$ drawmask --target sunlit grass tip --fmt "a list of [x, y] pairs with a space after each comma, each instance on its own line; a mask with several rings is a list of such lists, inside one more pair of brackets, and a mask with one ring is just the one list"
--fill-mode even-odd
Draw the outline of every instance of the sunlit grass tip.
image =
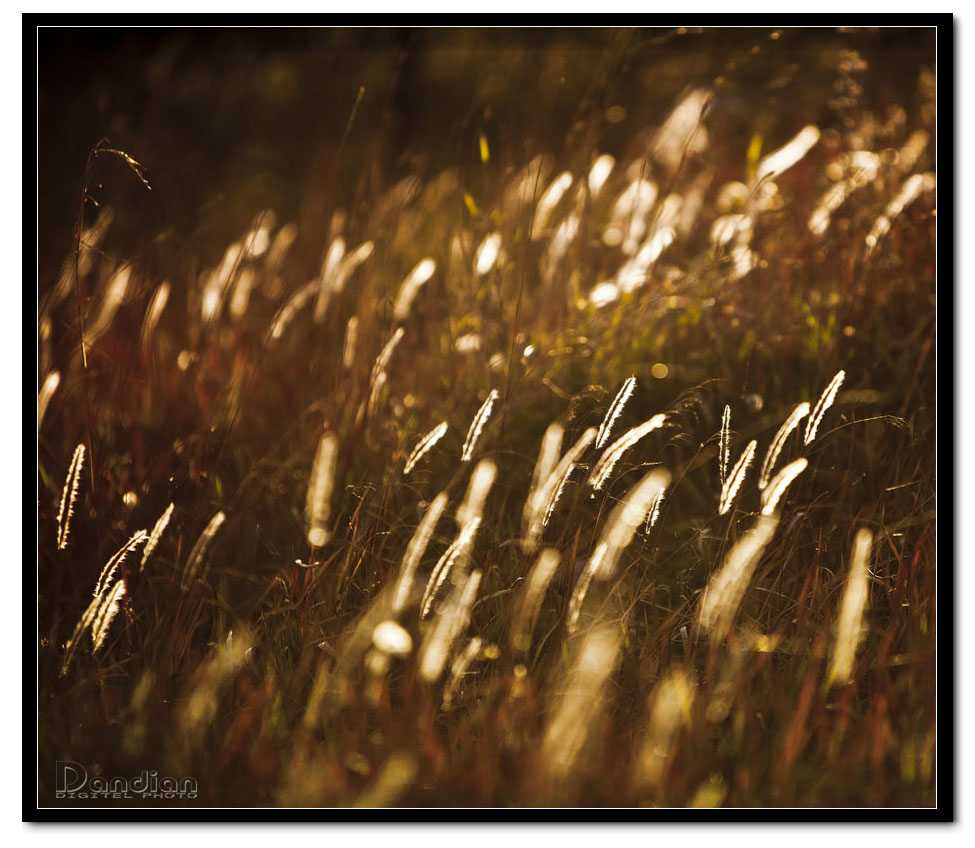
[[157, 521], [152, 530], [146, 544], [140, 564], [140, 571], [142, 571], [148, 559], [152, 554], [161, 538], [162, 534], [168, 525], [174, 509], [174, 504], [172, 501]]
[[411, 452], [405, 464], [403, 471], [404, 476], [408, 475], [420, 460], [427, 453], [441, 440], [448, 430], [448, 425], [445, 420], [435, 427], [424, 436], [420, 440]]
[[763, 492], [761, 512], [764, 515], [770, 515], [774, 513], [780, 500], [790, 485], [808, 466], [808, 459], [800, 457], [783, 468], [772, 480]]
[[461, 461], [466, 462], [472, 458], [477, 441], [491, 414], [493, 406], [499, 397], [499, 393], [496, 389], [492, 389], [487, 398], [477, 412], [469, 428], [462, 451]]
[[313, 463], [306, 498], [305, 514], [307, 527], [307, 538], [310, 545], [315, 548], [323, 547], [329, 538], [327, 523], [330, 516], [330, 501], [334, 484], [334, 477], [338, 454], [338, 438], [334, 433], [327, 431], [320, 437]]
[[740, 488], [749, 467], [753, 459], [757, 446], [757, 440], [752, 440], [748, 444], [723, 485], [719, 502], [719, 515], [724, 515], [729, 511]]
[[601, 449], [609, 438], [613, 425], [633, 392], [636, 384], [636, 376], [631, 376], [624, 383], [606, 413], [597, 433], [595, 446], [597, 450]]
[[808, 420], [804, 440], [804, 445], [809, 445], [815, 439], [819, 425], [825, 413], [833, 403], [837, 393], [845, 378], [845, 371], [841, 369], [834, 376], [821, 395]]
[[58, 532], [57, 537], [58, 550], [62, 550], [67, 547], [71, 520], [74, 510], [80, 483], [80, 475], [84, 460], [85, 450], [84, 444], [78, 444], [74, 452], [65, 482], [57, 519]]
[[863, 637], [863, 615], [868, 602], [869, 586], [868, 566], [872, 552], [873, 536], [869, 530], [862, 528], [857, 532], [854, 542], [850, 568], [835, 629], [835, 637], [832, 655], [826, 680], [826, 687], [845, 684], [850, 681], [857, 649]]
[[776, 462], [787, 439], [800, 422], [809, 412], [810, 408], [808, 402], [802, 402], [796, 406], [776, 433], [765, 456], [761, 470], [758, 488], [763, 491], [768, 484]]
[[602, 455], [593, 468], [588, 480], [594, 491], [600, 490], [604, 485], [613, 469], [624, 453], [652, 431], [661, 427], [666, 421], [666, 414], [657, 414], [648, 420], [627, 431], [605, 449]]

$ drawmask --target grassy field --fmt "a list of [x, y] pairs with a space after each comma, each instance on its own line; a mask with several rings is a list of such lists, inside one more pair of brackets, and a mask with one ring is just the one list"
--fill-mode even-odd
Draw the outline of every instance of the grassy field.
[[935, 46], [931, 31], [602, 31], [586, 33], [431, 32], [398, 37], [327, 33], [283, 45], [252, 33], [197, 53], [195, 36], [106, 41], [81, 78], [76, 106], [56, 109], [68, 74], [41, 40], [41, 129], [66, 127], [42, 141], [38, 367], [38, 805], [131, 806], [145, 801], [56, 794], [56, 761], [79, 763], [89, 783], [150, 773], [195, 781], [195, 797], [148, 801], [171, 806], [933, 807], [936, 801]]

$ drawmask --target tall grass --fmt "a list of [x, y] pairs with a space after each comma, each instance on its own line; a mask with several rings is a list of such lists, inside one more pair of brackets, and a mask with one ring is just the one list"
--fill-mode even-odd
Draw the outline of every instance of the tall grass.
[[[803, 86], [783, 60], [747, 110], [756, 65], [730, 63], [717, 80], [675, 84], [667, 67], [633, 41], [636, 62], [670, 97], [615, 103], [608, 77], [577, 93], [577, 116], [560, 142], [474, 118], [463, 125], [464, 150], [398, 159], [402, 174], [365, 166], [354, 144], [335, 151], [329, 192], [311, 195], [306, 209], [248, 210], [225, 240], [203, 231], [160, 266], [109, 248], [121, 209], [87, 212], [79, 230], [101, 247], [71, 256], [40, 309], [51, 352], [38, 379], [38, 586], [39, 803], [53, 804], [54, 762], [69, 759], [120, 777], [147, 769], [197, 778], [200, 805], [425, 806], [929, 806], [935, 803], [934, 304], [934, 219], [932, 70], [918, 67], [913, 90], [894, 103], [829, 100], [859, 72], [836, 33], [804, 101], [779, 110], [781, 87]], [[747, 34], [762, 51], [777, 43], [768, 33]], [[558, 58], [542, 53], [545, 81]]]

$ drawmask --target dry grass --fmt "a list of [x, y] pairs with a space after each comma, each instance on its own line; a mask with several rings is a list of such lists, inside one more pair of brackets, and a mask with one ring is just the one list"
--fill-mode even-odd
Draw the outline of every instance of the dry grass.
[[[54, 761], [70, 759], [111, 777], [151, 769], [199, 781], [198, 806], [931, 806], [936, 802], [934, 360], [933, 56], [913, 68], [909, 90], [883, 87], [868, 37], [837, 33], [820, 40], [805, 81], [778, 52], [764, 60], [723, 41], [724, 70], [687, 88], [639, 37], [584, 55], [595, 69], [592, 86], [573, 88], [575, 119], [562, 137], [534, 135], [530, 112], [460, 124], [464, 154], [432, 146], [385, 173], [361, 151], [374, 132], [371, 82], [326, 169], [333, 190], [283, 212], [249, 205], [239, 227], [202, 227], [165, 261], [114, 254], [114, 222], [97, 231], [100, 249], [72, 256], [40, 301], [38, 585], [39, 804], [54, 805]], [[544, 98], [565, 52], [551, 45], [540, 56], [538, 92], [501, 88], [497, 104]], [[642, 107], [641, 86], [612, 87], [628, 75], [657, 82], [670, 100]], [[85, 215], [84, 233], [109, 214], [110, 191]], [[152, 159], [135, 148], [141, 177], [159, 187]], [[769, 33], [745, 33], [762, 50], [779, 50]], [[850, 156], [875, 153], [864, 180]], [[686, 73], [683, 36], [666, 35]], [[91, 443], [83, 476], [75, 445]], [[804, 439], [792, 435], [812, 405]]]

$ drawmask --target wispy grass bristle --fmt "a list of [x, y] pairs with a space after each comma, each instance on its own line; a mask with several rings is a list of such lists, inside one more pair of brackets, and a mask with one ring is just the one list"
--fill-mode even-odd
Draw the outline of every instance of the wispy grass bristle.
[[826, 680], [827, 687], [844, 685], [850, 681], [857, 649], [863, 638], [863, 617], [869, 594], [869, 579], [868, 566], [872, 552], [873, 534], [864, 527], [857, 532], [854, 542], [850, 567], [835, 629], [835, 636], [832, 654]]
[[407, 476], [421, 459], [441, 440], [448, 430], [448, 425], [446, 421], [443, 421], [421, 438], [410, 454], [405, 464], [403, 471], [404, 476]]
[[845, 370], [840, 370], [834, 376], [818, 400], [808, 420], [804, 440], [804, 446], [812, 443], [816, 436], [818, 428], [825, 413], [832, 405], [837, 393], [845, 378]]
[[623, 454], [648, 434], [661, 427], [666, 421], [666, 414], [658, 414], [643, 423], [627, 431], [609, 446], [605, 450], [593, 468], [589, 478], [589, 483], [595, 492], [602, 489], [614, 468], [621, 458]]
[[808, 466], [808, 459], [801, 457], [784, 467], [772, 480], [763, 492], [761, 512], [764, 515], [770, 515], [776, 511], [778, 503], [790, 485]]
[[474, 417], [468, 431], [462, 451], [461, 459], [464, 463], [471, 460], [478, 440], [482, 431], [490, 417], [494, 403], [499, 399], [499, 392], [493, 388], [484, 402]]
[[163, 533], [168, 525], [174, 509], [174, 503], [171, 502], [155, 524], [150, 534], [143, 552], [139, 570], [143, 570], [149, 558], [154, 551], [160, 540]]
[[761, 470], [758, 485], [759, 490], [764, 490], [768, 484], [776, 463], [788, 437], [808, 413], [810, 408], [808, 402], [802, 402], [796, 406], [776, 433], [765, 456]]
[[80, 475], [84, 460], [85, 450], [84, 444], [78, 444], [74, 451], [65, 482], [57, 518], [57, 545], [59, 550], [63, 550], [67, 547], [72, 519], [80, 483]]
[[306, 498], [305, 512], [307, 540], [313, 548], [322, 548], [329, 540], [329, 530], [327, 524], [331, 511], [330, 501], [334, 485], [334, 479], [338, 453], [338, 438], [333, 432], [325, 431], [320, 438], [312, 466]]
[[632, 394], [636, 384], [636, 376], [631, 376], [624, 383], [606, 413], [597, 433], [595, 446], [597, 450], [601, 449], [609, 438], [613, 425], [620, 414], [627, 401]]
[[718, 511], [720, 516], [726, 514], [730, 509], [740, 488], [749, 467], [753, 459], [757, 446], [757, 440], [752, 440], [748, 444], [725, 481], [721, 492]]

